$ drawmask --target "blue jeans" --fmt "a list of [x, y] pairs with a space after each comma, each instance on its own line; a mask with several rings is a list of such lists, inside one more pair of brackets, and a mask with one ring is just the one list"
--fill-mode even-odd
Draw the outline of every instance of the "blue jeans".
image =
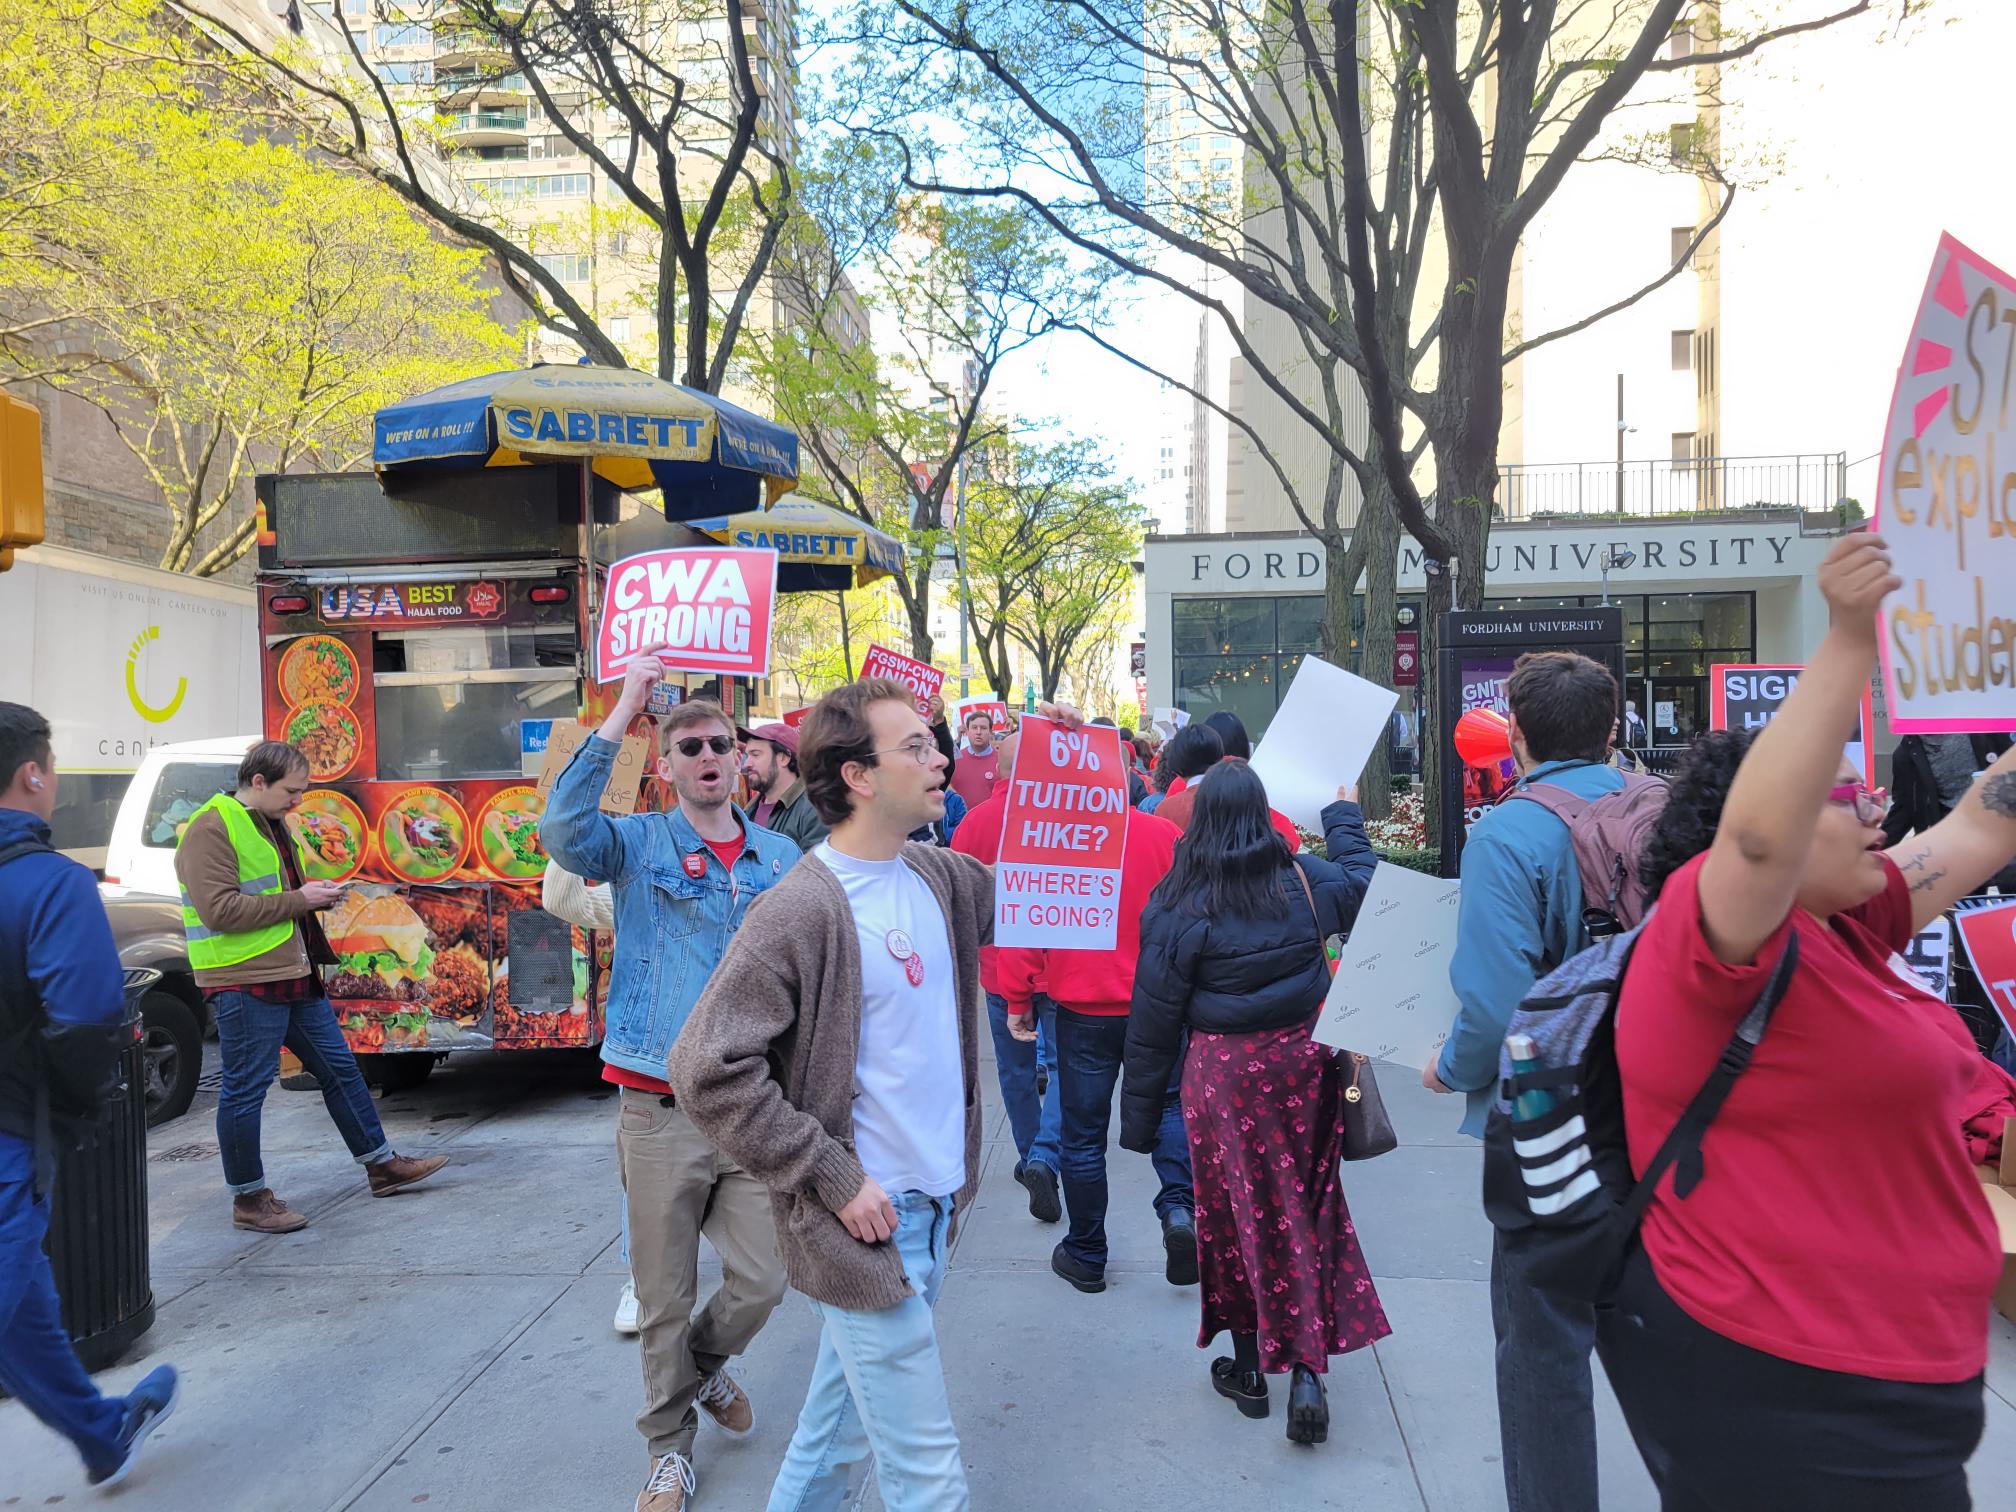
[[[1074, 1259], [1103, 1269], [1107, 1259], [1105, 1220], [1108, 1203], [1106, 1156], [1114, 1094], [1122, 1068], [1128, 1020], [1125, 1015], [1099, 1016], [1080, 1014], [1061, 1006], [1054, 1013], [1062, 1096], [1062, 1186], [1070, 1226], [1062, 1246]], [[1191, 1162], [1180, 1098], [1182, 1056], [1176, 1057], [1172, 1070], [1151, 1162], [1162, 1184], [1153, 1204], [1157, 1217], [1194, 1206]]]
[[[1007, 1000], [996, 993], [986, 994], [995, 1048], [999, 1083], [1018, 1154], [1018, 1169], [1032, 1161], [1058, 1171], [1061, 1123], [1061, 1087], [1056, 1065], [1055, 1004], [1040, 993], [1033, 1000], [1039, 1038], [1034, 1043], [1015, 1039], [1009, 1031]], [[1047, 1087], [1039, 1100], [1035, 1085], [1038, 1062], [1048, 1071]]]
[[824, 1325], [807, 1398], [768, 1501], [768, 1512], [837, 1512], [847, 1491], [850, 1468], [873, 1452], [886, 1512], [969, 1512], [970, 1496], [936, 1340], [933, 1310], [947, 1267], [953, 1200], [912, 1191], [891, 1196], [899, 1220], [893, 1239], [914, 1294], [892, 1308], [861, 1312], [812, 1301]]
[[1491, 1302], [1496, 1345], [1496, 1377], [1503, 1467], [1509, 1512], [1580, 1512], [1599, 1507], [1591, 1361], [1596, 1335], [1595, 1308], [1562, 1302], [1535, 1288], [1523, 1275], [1519, 1261], [1494, 1238], [1491, 1277]]
[[392, 1155], [367, 1086], [326, 997], [296, 1004], [269, 1002], [238, 991], [222, 991], [211, 1001], [219, 1035], [222, 1083], [217, 1115], [217, 1133], [227, 1187], [236, 1196], [267, 1188], [260, 1151], [260, 1122], [264, 1100], [275, 1076], [283, 1043], [315, 1078], [331, 1116], [358, 1165], [388, 1160]]
[[128, 1407], [124, 1399], [101, 1395], [83, 1368], [63, 1326], [51, 1265], [43, 1249], [49, 1218], [48, 1200], [33, 1195], [34, 1162], [31, 1142], [0, 1133], [0, 1386], [23, 1403], [40, 1421], [71, 1439], [90, 1470], [109, 1470], [119, 1461]]

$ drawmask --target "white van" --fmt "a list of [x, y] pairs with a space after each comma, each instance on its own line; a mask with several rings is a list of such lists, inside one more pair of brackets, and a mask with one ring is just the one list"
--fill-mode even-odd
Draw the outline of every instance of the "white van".
[[260, 737], [247, 735], [160, 745], [146, 752], [133, 776], [115, 816], [105, 856], [104, 881], [107, 894], [137, 893], [172, 898], [180, 896], [173, 861], [180, 826], [216, 793], [235, 790], [238, 764]]

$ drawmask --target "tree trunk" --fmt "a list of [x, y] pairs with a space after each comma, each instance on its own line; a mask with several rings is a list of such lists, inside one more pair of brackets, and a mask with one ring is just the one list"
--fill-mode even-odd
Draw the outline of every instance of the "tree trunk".
[[[1361, 510], [1355, 533], [1362, 538], [1364, 569], [1364, 627], [1361, 640], [1360, 675], [1384, 686], [1391, 681], [1397, 632], [1397, 572], [1401, 527], [1384, 471], [1374, 470], [1374, 484]], [[1391, 739], [1382, 737], [1375, 745], [1360, 781], [1360, 804], [1368, 818], [1382, 819], [1391, 815]]]

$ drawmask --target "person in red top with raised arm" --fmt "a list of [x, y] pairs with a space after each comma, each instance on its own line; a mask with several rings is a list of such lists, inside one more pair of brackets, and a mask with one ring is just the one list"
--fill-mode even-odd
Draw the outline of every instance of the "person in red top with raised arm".
[[1635, 943], [1616, 1013], [1616, 1051], [1632, 1165], [1642, 1172], [1693, 1096], [1795, 935], [1800, 949], [1788, 988], [1704, 1145], [1704, 1172], [1684, 1200], [1665, 1184], [1651, 1202], [1612, 1307], [1599, 1312], [1598, 1351], [1668, 1512], [1960, 1512], [1971, 1505], [1964, 1467], [1982, 1434], [1988, 1305], [2002, 1271], [2002, 1248], [1975, 1174], [1965, 1126], [1991, 1108], [2016, 1110], [2016, 1082], [1981, 1057], [1957, 1015], [1891, 969], [1892, 953], [2016, 855], [2016, 756], [2003, 756], [1940, 824], [1889, 852], [1881, 849], [1885, 794], [1866, 790], [1842, 750], [1875, 660], [1878, 605], [1901, 585], [1881, 539], [1858, 533], [1838, 542], [1818, 573], [1833, 624], [1779, 713], [1747, 748], [1735, 733], [1710, 734], [1683, 761], [1643, 862], [1642, 877], [1660, 901]]
[[[1052, 1271], [1082, 1292], [1105, 1290], [1107, 1185], [1106, 1151], [1114, 1097], [1121, 1071], [1140, 940], [1140, 918], [1151, 893], [1171, 867], [1179, 831], [1163, 819], [1133, 810], [1126, 816], [1116, 946], [1109, 950], [1000, 948], [995, 974], [1008, 1007], [1011, 1031], [1026, 1039], [1036, 1034], [1033, 1018], [1038, 983], [1046, 983], [1052, 1000], [1061, 1093], [1061, 1167], [1069, 1230], [1053, 1252]], [[1180, 1073], [1171, 1076], [1152, 1160], [1160, 1183], [1153, 1207], [1163, 1226], [1167, 1280], [1174, 1285], [1195, 1285], [1197, 1274], [1191, 1167], [1179, 1096]]]

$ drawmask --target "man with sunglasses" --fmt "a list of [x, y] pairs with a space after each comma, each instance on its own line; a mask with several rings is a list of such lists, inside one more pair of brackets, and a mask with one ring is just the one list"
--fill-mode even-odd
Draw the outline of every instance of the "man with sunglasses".
[[[734, 804], [736, 731], [729, 714], [711, 700], [686, 700], [658, 719], [658, 775], [678, 797], [671, 812], [611, 817], [598, 806], [624, 736], [665, 671], [655, 648], [630, 664], [615, 707], [555, 781], [541, 826], [541, 840], [558, 867], [612, 887], [616, 921], [613, 972], [602, 1051], [606, 1079], [622, 1087], [616, 1152], [626, 1197], [631, 1266], [638, 1300], [645, 1403], [638, 1420], [653, 1462], [635, 1512], [682, 1512], [697, 1487], [692, 1455], [701, 1410], [734, 1438], [753, 1430], [753, 1406], [725, 1365], [749, 1346], [786, 1290], [768, 1195], [763, 1185], [720, 1151], [692, 1124], [665, 1079], [667, 1057], [755, 897], [775, 886], [801, 855], [795, 842], [744, 819]], [[699, 1241], [703, 1232], [722, 1259], [722, 1284], [697, 1312]]]
[[[972, 1202], [981, 1172], [979, 948], [992, 939], [993, 870], [971, 856], [907, 840], [944, 813], [946, 758], [908, 691], [890, 681], [870, 678], [827, 693], [801, 725], [800, 768], [807, 792], [832, 831], [754, 914], [700, 1000], [667, 1068], [684, 1108], [724, 1153], [772, 1188], [787, 1272], [821, 1318], [822, 1335], [805, 1404], [769, 1499], [769, 1512], [807, 1512], [841, 1505], [851, 1469], [873, 1452], [887, 1512], [964, 1512], [972, 1503], [942, 1371], [933, 1310], [948, 1264], [953, 1217]], [[1042, 709], [1075, 727], [1075, 710]]]

